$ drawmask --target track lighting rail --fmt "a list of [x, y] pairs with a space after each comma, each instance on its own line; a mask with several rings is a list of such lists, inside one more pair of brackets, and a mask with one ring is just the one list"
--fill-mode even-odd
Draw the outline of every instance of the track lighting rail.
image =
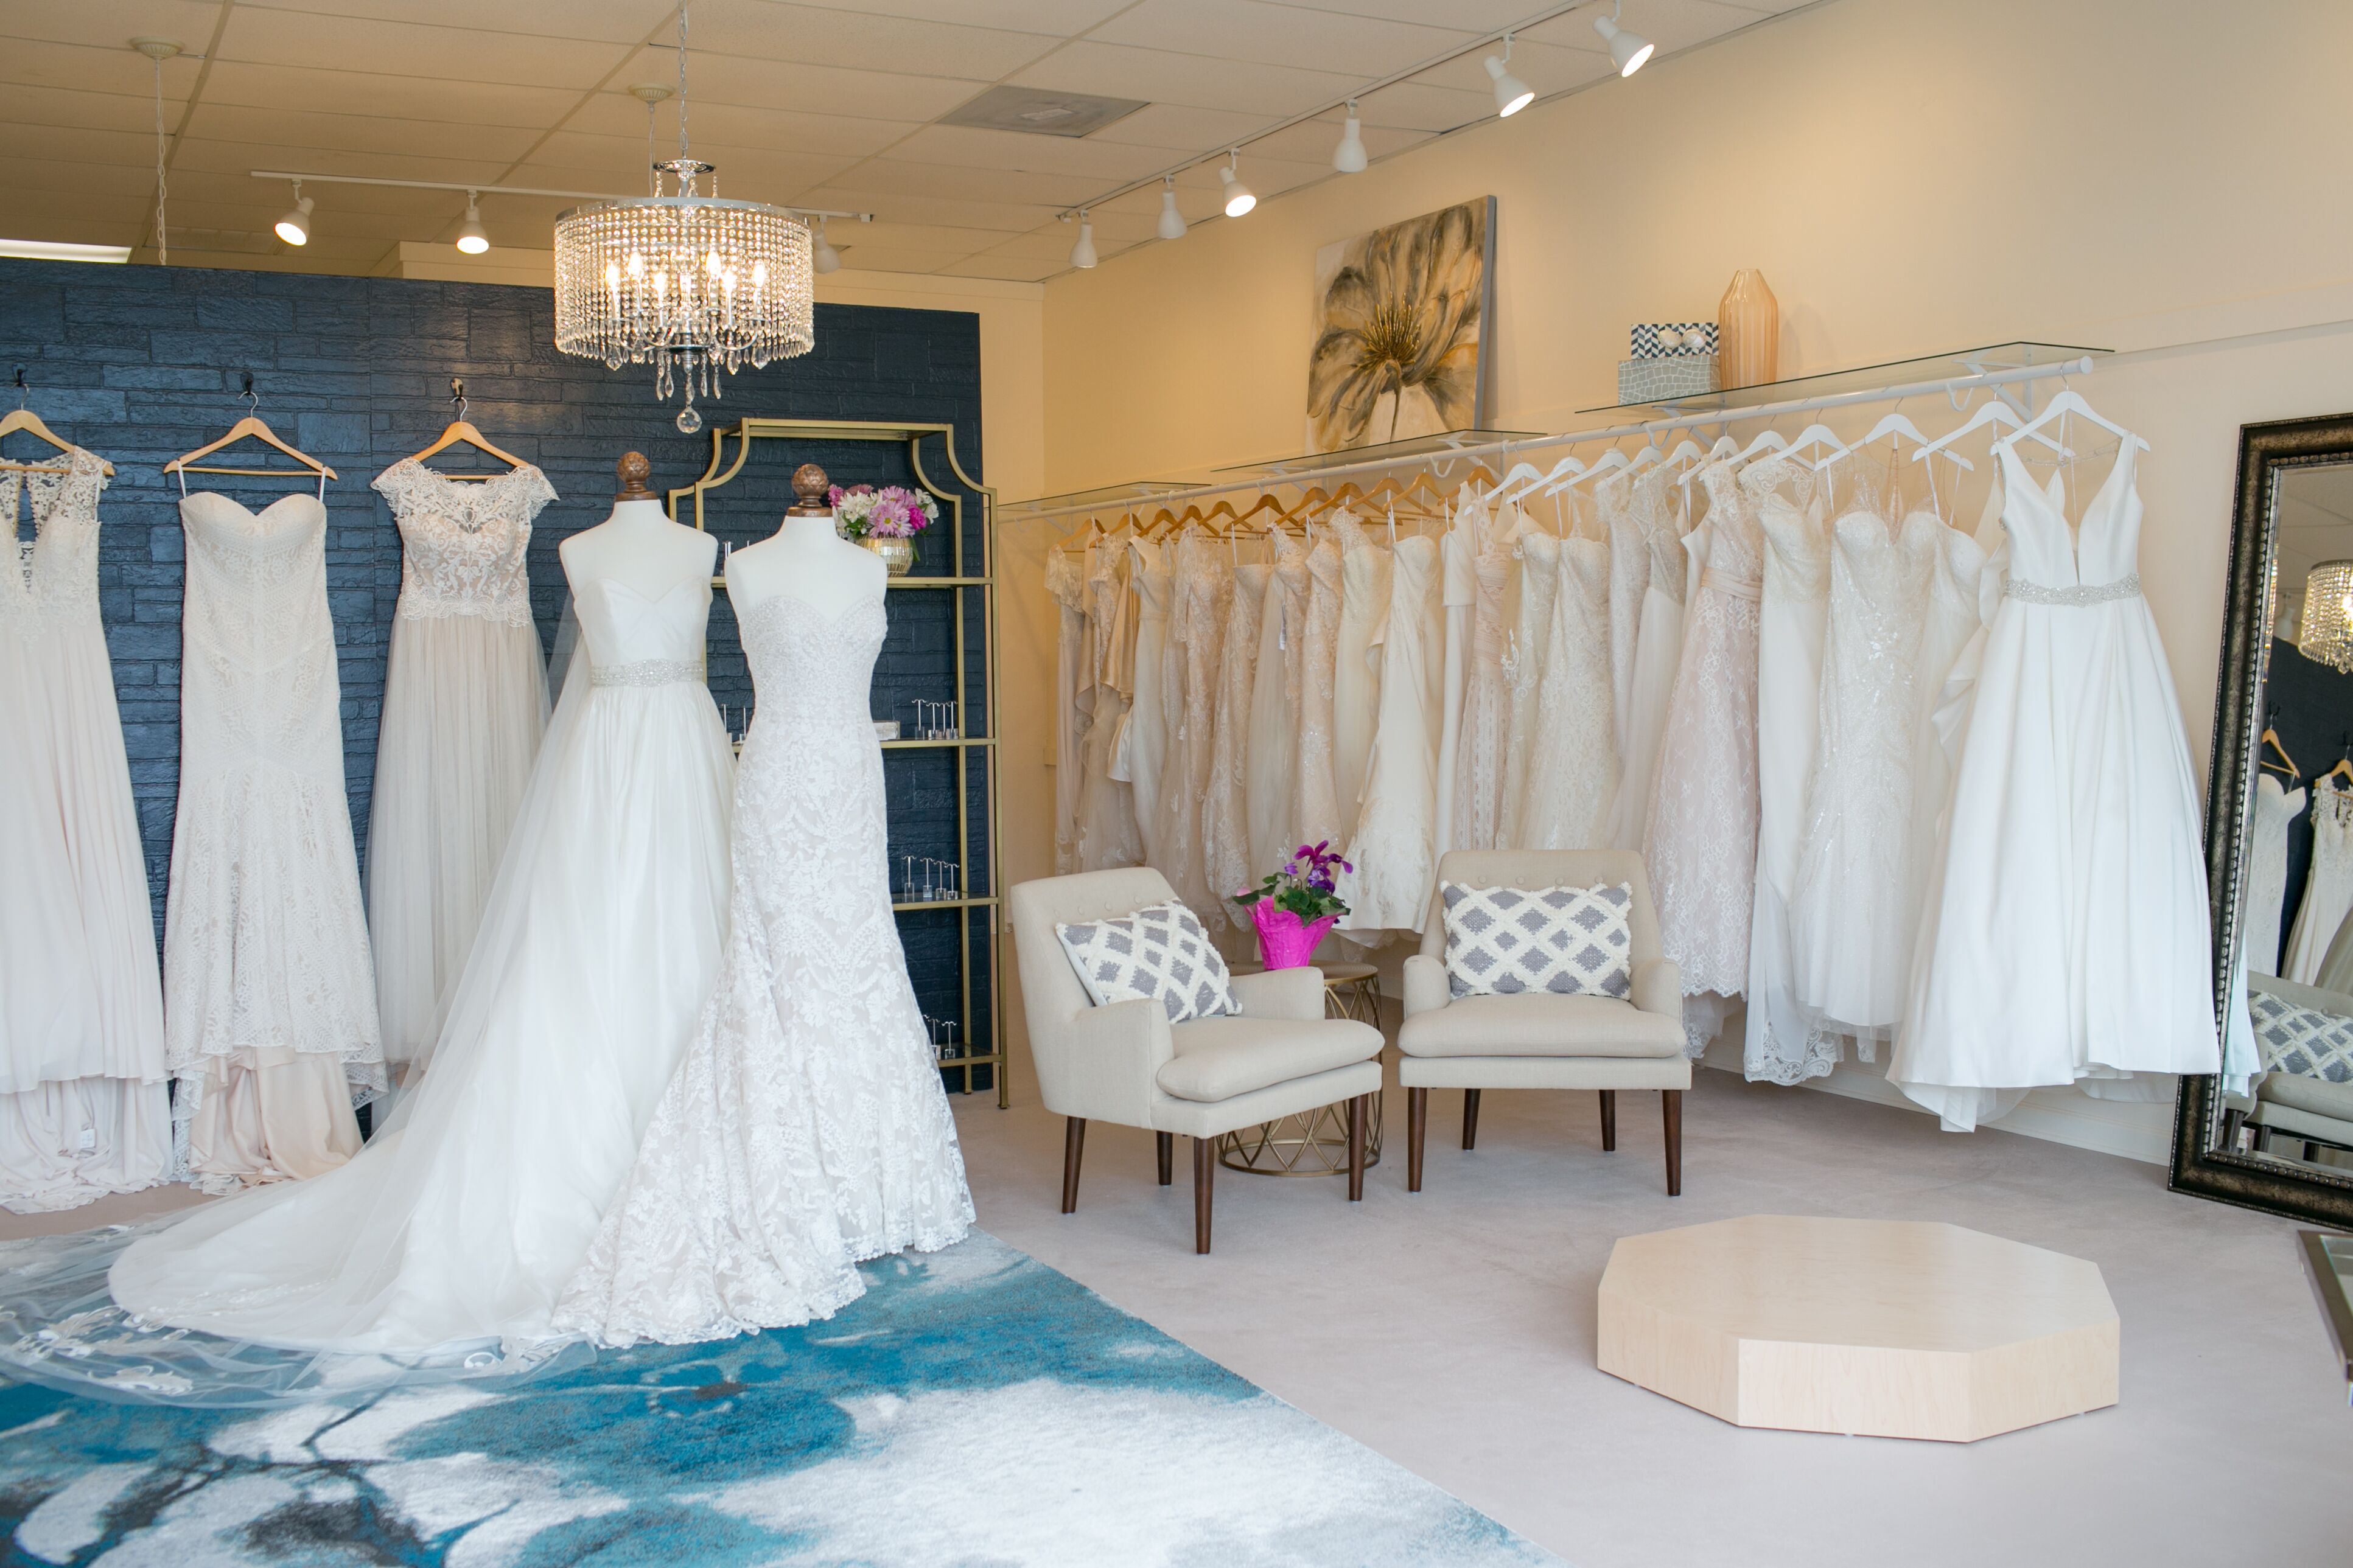
[[[642, 194], [625, 195], [615, 193], [540, 188], [475, 183], [425, 181], [276, 171], [250, 170], [249, 177], [266, 180], [281, 180], [301, 184], [333, 184], [443, 191], [477, 195], [512, 195], [592, 201], [642, 200]], [[831, 218], [873, 222], [873, 213], [814, 208], [783, 204], [774, 204], [797, 216]]]

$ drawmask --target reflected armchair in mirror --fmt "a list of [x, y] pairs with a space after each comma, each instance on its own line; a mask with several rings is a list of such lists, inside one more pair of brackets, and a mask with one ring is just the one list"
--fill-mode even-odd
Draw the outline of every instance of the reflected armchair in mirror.
[[2353, 414], [2242, 426], [2207, 814], [2207, 848], [2216, 952], [2215, 995], [2226, 1045], [2223, 1075], [2182, 1079], [2170, 1184], [2184, 1192], [2339, 1226], [2353, 1225]]

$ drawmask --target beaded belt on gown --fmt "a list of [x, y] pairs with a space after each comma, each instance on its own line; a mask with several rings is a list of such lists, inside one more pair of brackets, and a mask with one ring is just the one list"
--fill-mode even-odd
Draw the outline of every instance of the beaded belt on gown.
[[626, 664], [592, 666], [590, 675], [592, 687], [652, 687], [702, 679], [704, 672], [702, 660], [652, 659]]
[[2055, 605], [2084, 606], [2141, 595], [2141, 583], [2136, 572], [2108, 583], [2070, 587], [2052, 587], [2023, 580], [2013, 575], [2004, 578], [2003, 595], [2029, 603]]

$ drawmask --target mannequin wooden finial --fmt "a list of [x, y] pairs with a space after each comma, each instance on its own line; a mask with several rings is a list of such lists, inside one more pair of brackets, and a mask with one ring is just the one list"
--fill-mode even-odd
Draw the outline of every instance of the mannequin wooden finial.
[[616, 501], [657, 500], [646, 484], [651, 471], [649, 460], [640, 452], [631, 451], [624, 454], [617, 462], [615, 469], [622, 486], [615, 498]]
[[820, 466], [812, 463], [801, 465], [793, 474], [792, 484], [797, 499], [786, 516], [820, 516], [829, 514], [831, 509], [826, 499], [829, 486], [828, 476]]

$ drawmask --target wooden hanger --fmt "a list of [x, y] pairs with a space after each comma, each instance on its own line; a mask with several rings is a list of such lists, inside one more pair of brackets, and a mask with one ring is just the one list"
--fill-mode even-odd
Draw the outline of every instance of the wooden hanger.
[[[420, 463], [450, 447], [462, 442], [510, 465], [510, 471], [529, 466], [524, 460], [491, 443], [466, 417], [467, 402], [462, 379], [451, 378], [452, 401], [457, 416], [431, 445], [411, 456], [409, 461]], [[454, 480], [485, 480], [502, 476], [480, 472], [448, 472], [440, 476]]]
[[[15, 383], [20, 394], [20, 408], [0, 416], [0, 437], [17, 431], [29, 434], [69, 454], [79, 450], [72, 444], [55, 435], [37, 415], [25, 406], [27, 392], [25, 366], [16, 367]], [[62, 474], [71, 472], [70, 468], [0, 461], [0, 470]], [[99, 459], [101, 472], [111, 477], [115, 470], [111, 463]]]
[[2291, 779], [2301, 778], [2301, 771], [2285, 751], [2275, 728], [2271, 723], [2276, 717], [2276, 710], [2267, 717], [2266, 728], [2262, 733], [2259, 743], [2259, 758], [2262, 746], [2268, 746], [2281, 760], [2275, 763], [2265, 757], [2259, 762], [2260, 768], [2284, 773]]
[[238, 395], [249, 400], [249, 412], [222, 437], [169, 461], [163, 467], [165, 473], [193, 472], [282, 478], [288, 470], [196, 466], [195, 461], [246, 438], [255, 438], [293, 458], [308, 471], [325, 480], [339, 478], [332, 468], [280, 439], [258, 416], [258, 395], [253, 392], [251, 373], [244, 374], [244, 391]]

